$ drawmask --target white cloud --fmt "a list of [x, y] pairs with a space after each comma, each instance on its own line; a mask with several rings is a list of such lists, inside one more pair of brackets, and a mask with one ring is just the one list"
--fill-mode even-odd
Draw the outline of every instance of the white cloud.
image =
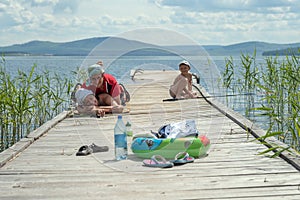
[[179, 9], [183, 9], [191, 11], [204, 12], [216, 12], [233, 11], [237, 12], [241, 11], [256, 12], [263, 12], [267, 11], [272, 12], [276, 12], [287, 9], [296, 7], [299, 8], [300, 2], [296, 0], [266, 0], [208, 0], [210, 1], [204, 0], [191, 0], [187, 1], [177, 0], [156, 0], [155, 3], [160, 6], [174, 7]]
[[68, 14], [73, 14], [77, 12], [79, 6], [80, 0], [59, 0], [54, 6], [53, 10], [54, 14], [59, 14], [63, 13]]
[[181, 11], [176, 11], [175, 13], [170, 16], [170, 21], [171, 19], [173, 23], [178, 24], [196, 24], [200, 22], [201, 20], [201, 15], [197, 15], [194, 13], [187, 12]]
[[111, 36], [120, 34], [134, 29], [152, 27], [170, 29], [190, 36], [202, 44], [225, 44], [252, 40], [260, 40], [268, 42], [281, 42], [286, 41], [299, 42], [300, 23], [298, 11], [300, 7], [300, 1], [294, 0], [212, 0], [191, 0], [187, 1], [177, 0], [129, 0], [125, 1], [119, 0], [92, 0], [88, 1], [70, 0], [1, 0], [0, 5], [0, 46], [17, 43], [22, 43], [34, 40], [67, 41], [92, 37]]
[[26, 2], [32, 6], [33, 7], [38, 7], [51, 6], [56, 4], [59, 0], [25, 0], [25, 1], [23, 0], [24, 4]]

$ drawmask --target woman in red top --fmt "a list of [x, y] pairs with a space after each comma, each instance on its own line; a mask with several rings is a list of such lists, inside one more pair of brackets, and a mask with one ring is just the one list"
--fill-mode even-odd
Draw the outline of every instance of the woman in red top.
[[93, 91], [99, 102], [100, 107], [101, 106], [112, 106], [113, 113], [114, 112], [121, 112], [123, 111], [123, 107], [121, 104], [120, 97], [121, 89], [120, 91], [120, 86], [117, 81], [112, 75], [104, 73], [104, 71], [101, 66], [102, 66], [102, 62], [101, 61], [89, 67], [88, 68], [88, 73], [89, 79], [81, 86], [84, 88]]

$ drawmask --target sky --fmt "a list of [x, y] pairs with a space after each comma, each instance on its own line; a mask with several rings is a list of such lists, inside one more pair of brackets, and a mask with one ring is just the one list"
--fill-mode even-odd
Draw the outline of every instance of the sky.
[[[65, 42], [95, 37], [120, 36], [140, 30], [145, 30], [153, 28], [162, 32], [166, 30], [178, 33], [187, 37], [201, 45], [227, 45], [250, 41], [258, 41], [283, 44], [300, 42], [300, 0], [295, 0], [0, 0], [0, 46], [6, 46], [14, 44], [20, 44], [35, 40], [58, 42]], [[166, 38], [170, 39], [166, 43], [177, 43], [176, 39]]]

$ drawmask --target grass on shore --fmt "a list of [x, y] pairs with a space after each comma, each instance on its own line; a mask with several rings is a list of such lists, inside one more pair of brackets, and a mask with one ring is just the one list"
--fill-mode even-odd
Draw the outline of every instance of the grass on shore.
[[249, 94], [262, 94], [260, 100], [259, 99], [260, 105], [254, 104], [254, 97], [250, 95], [246, 96], [244, 101], [248, 103], [245, 115], [247, 117], [250, 111], [259, 111], [260, 115], [264, 115], [269, 119], [267, 132], [265, 136], [259, 139], [264, 140], [269, 137], [275, 136], [284, 143], [288, 144], [288, 148], [280, 146], [276, 146], [273, 150], [277, 152], [275, 156], [284, 151], [292, 148], [299, 152], [300, 150], [300, 66], [300, 56], [295, 55], [283, 57], [266, 57], [263, 62], [258, 63], [256, 60], [256, 54], [255, 51], [253, 55], [241, 55], [238, 64], [234, 63], [232, 57], [226, 59], [226, 68], [223, 74], [223, 84], [228, 91]]
[[13, 77], [6, 71], [5, 64], [5, 59], [3, 56], [0, 65], [0, 152], [16, 143], [32, 131], [67, 108], [69, 104], [69, 95], [72, 84], [70, 79], [60, 77], [58, 74], [50, 74], [47, 70], [39, 74], [35, 72], [36, 65], [32, 66], [30, 73], [27, 74], [19, 70]]

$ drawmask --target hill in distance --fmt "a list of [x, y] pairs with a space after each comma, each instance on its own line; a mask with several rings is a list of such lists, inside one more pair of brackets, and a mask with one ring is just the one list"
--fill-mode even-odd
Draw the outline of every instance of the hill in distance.
[[[133, 40], [129, 40], [121, 38], [111, 37], [98, 37], [96, 38], [90, 38], [86, 39], [60, 43], [47, 41], [33, 41], [22, 44], [17, 44], [0, 48], [0, 53], [3, 55], [45, 55], [68, 56], [84, 56], [89, 55], [96, 46], [109, 40], [109, 46], [104, 49], [97, 49], [98, 55], [101, 54], [109, 55], [110, 52], [126, 52], [129, 46], [132, 49], [137, 49], [126, 54], [126, 55], [139, 56], [173, 55], [172, 50], [177, 50], [180, 48], [181, 51], [188, 55], [194, 55], [195, 51], [199, 50], [199, 46], [183, 45], [162, 47]], [[233, 56], [242, 54], [253, 54], [255, 50], [257, 55], [285, 55], [288, 53], [299, 53], [300, 43], [286, 44], [265, 43], [265, 42], [252, 41], [250, 42], [246, 42], [224, 46], [220, 45], [206, 45], [202, 46], [210, 56]]]

